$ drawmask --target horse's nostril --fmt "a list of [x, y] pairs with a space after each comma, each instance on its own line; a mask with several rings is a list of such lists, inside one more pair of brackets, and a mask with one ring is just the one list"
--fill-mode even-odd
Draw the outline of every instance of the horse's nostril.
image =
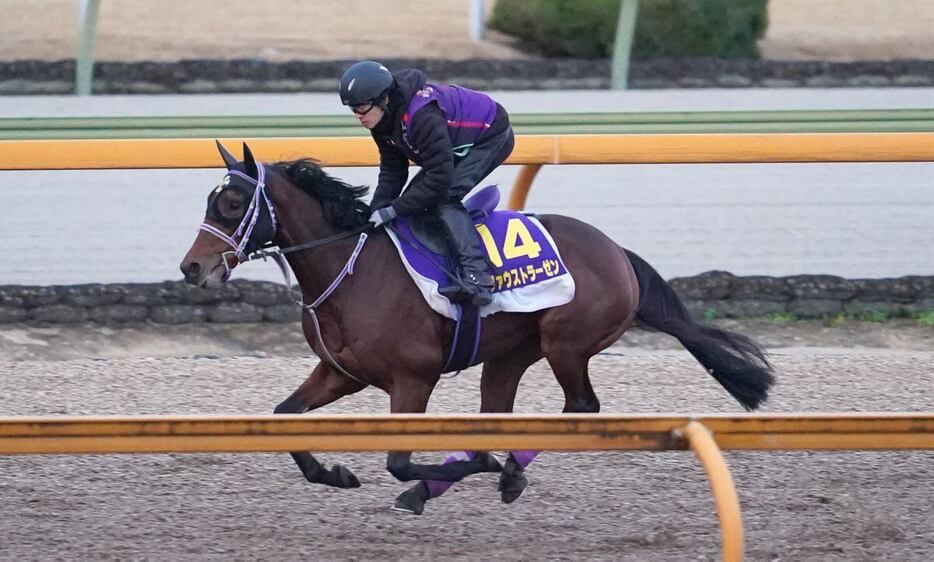
[[201, 265], [197, 262], [191, 262], [187, 264], [183, 264], [180, 268], [185, 277], [185, 281], [192, 284], [196, 283], [200, 275], [201, 269]]

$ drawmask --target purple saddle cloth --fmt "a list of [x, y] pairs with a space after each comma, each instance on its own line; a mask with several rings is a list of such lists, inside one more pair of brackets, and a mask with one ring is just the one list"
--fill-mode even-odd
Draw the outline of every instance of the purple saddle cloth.
[[[535, 217], [512, 211], [494, 211], [501, 197], [496, 185], [482, 189], [464, 203], [477, 228], [478, 242], [486, 254], [494, 276], [493, 303], [481, 309], [483, 316], [503, 310], [528, 312], [568, 302], [573, 298], [574, 284], [563, 263], [551, 237]], [[453, 317], [431, 301], [438, 299], [448, 300], [436, 292], [438, 288], [451, 284], [446, 271], [452, 268], [447, 256], [434, 251], [415, 234], [411, 219], [404, 217], [394, 220], [391, 235], [410, 274], [422, 290], [430, 304], [437, 310], [448, 317]]]

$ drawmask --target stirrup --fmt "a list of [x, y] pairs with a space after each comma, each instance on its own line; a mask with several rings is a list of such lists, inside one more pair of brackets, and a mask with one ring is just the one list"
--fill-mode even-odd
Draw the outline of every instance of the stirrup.
[[469, 303], [480, 307], [488, 305], [492, 302], [492, 294], [489, 288], [478, 284], [456, 283], [445, 287], [439, 288], [439, 293], [449, 299], [452, 303], [459, 304]]
[[469, 288], [458, 283], [439, 288], [439, 293], [443, 296], [449, 299], [452, 303], [459, 304], [463, 304], [471, 301], [474, 295]]
[[491, 273], [486, 272], [479, 274], [471, 273], [464, 273], [464, 278], [463, 280], [465, 284], [480, 287], [486, 289], [488, 292], [494, 286], [495, 280]]

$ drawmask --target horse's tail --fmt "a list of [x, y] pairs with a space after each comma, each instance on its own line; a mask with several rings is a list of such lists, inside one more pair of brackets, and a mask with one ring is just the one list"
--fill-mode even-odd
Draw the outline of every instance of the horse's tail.
[[759, 345], [748, 337], [714, 327], [704, 326], [693, 322], [684, 306], [672, 287], [660, 276], [656, 270], [636, 254], [625, 250], [637, 277], [640, 290], [640, 298], [637, 318], [642, 323], [677, 338], [684, 346], [724, 388], [748, 410], [757, 409], [767, 398], [769, 388], [774, 382], [772, 368]]

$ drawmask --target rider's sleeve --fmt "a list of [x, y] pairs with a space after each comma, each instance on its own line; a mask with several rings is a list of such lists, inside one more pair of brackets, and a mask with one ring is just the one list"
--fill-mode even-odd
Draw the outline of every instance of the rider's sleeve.
[[419, 176], [392, 205], [399, 215], [404, 215], [421, 212], [437, 205], [447, 196], [453, 176], [454, 164], [453, 151], [446, 119], [435, 103], [423, 107], [413, 117], [409, 128], [412, 147], [420, 157], [422, 170]]
[[376, 139], [380, 157], [380, 169], [378, 177], [378, 182], [370, 207], [372, 209], [382, 208], [393, 202], [400, 194], [408, 177], [408, 160], [402, 152], [384, 139]]

